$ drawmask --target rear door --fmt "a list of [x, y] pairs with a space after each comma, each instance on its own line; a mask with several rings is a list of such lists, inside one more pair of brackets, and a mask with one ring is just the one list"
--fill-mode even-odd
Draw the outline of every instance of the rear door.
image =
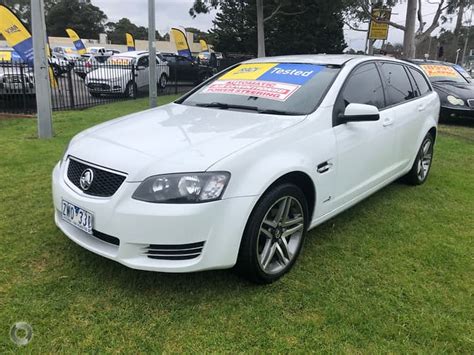
[[[362, 64], [355, 68], [348, 77], [336, 101], [334, 111], [334, 132], [337, 144], [337, 161], [336, 196], [333, 207], [339, 207], [347, 203], [373, 188], [393, 174], [393, 167], [397, 156], [395, 152], [396, 136], [393, 126], [395, 111], [386, 107], [383, 86], [379, 72], [374, 62]], [[356, 103], [373, 105], [380, 109], [380, 119], [376, 121], [339, 123], [337, 119], [338, 115], [342, 114], [349, 103]]]
[[397, 136], [397, 144], [392, 148], [396, 151], [397, 157], [397, 164], [396, 169], [399, 171], [403, 169], [411, 158], [412, 147], [420, 128], [419, 126], [422, 121], [426, 105], [419, 99], [418, 88], [411, 78], [407, 67], [401, 63], [387, 62], [379, 63], [386, 93], [387, 106], [395, 111], [393, 126]]

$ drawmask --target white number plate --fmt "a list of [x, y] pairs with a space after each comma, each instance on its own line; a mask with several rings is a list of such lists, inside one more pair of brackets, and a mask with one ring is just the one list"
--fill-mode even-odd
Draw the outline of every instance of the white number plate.
[[64, 200], [62, 200], [62, 219], [80, 229], [89, 234], [92, 234], [93, 218], [93, 214], [87, 211]]

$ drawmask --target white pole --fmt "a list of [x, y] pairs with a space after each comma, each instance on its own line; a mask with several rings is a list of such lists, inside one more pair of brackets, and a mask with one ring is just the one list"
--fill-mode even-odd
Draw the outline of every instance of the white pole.
[[157, 87], [156, 64], [156, 39], [155, 35], [156, 31], [155, 18], [155, 0], [148, 0], [149, 22], [149, 31], [148, 35], [149, 47], [149, 102], [150, 108], [157, 107]]
[[46, 33], [44, 11], [44, 5], [43, 0], [31, 0], [32, 35], [33, 40], [34, 60], [34, 65], [35, 87], [37, 107], [38, 131], [38, 135], [39, 139], [52, 138], [53, 134], [52, 119], [51, 89], [49, 78], [49, 67], [48, 60], [46, 56]]

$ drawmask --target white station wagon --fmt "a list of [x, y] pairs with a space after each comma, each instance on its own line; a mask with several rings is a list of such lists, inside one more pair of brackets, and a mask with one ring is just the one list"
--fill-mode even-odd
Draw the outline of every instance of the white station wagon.
[[165, 272], [185, 272], [236, 267], [244, 275], [259, 283], [272, 282], [290, 270], [300, 253], [306, 232], [401, 177], [413, 185], [424, 184], [430, 171], [440, 106], [439, 99], [423, 72], [412, 64], [388, 58], [340, 55], [305, 55], [254, 59], [240, 64], [216, 75], [174, 103], [110, 121], [84, 131], [73, 138], [53, 173], [53, 192], [56, 224], [71, 239], [82, 247], [132, 268]]
[[[91, 95], [95, 97], [110, 94], [122, 94], [128, 97], [134, 97], [140, 91], [145, 91], [149, 89], [149, 56], [148, 52], [140, 51], [131, 51], [114, 55], [108, 58], [106, 62], [95, 66], [97, 68], [89, 72], [85, 77], [85, 83]], [[162, 89], [166, 87], [169, 77], [169, 68], [165, 60], [158, 54], [156, 60], [156, 76], [157, 88]]]

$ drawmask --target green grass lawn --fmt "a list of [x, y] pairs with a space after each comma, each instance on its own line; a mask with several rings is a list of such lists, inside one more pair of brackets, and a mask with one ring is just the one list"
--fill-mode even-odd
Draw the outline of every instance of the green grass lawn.
[[56, 138], [40, 142], [36, 137], [36, 122], [32, 119], [0, 120], [0, 354], [19, 350], [9, 339], [10, 326], [20, 320], [33, 325], [34, 335], [32, 342], [21, 350], [34, 353], [67, 352], [246, 352], [416, 353], [454, 353], [474, 354], [474, 128], [444, 128], [437, 142], [434, 164], [427, 183], [419, 188], [394, 183], [353, 208], [312, 231], [294, 270], [280, 281], [268, 286], [256, 286], [241, 279], [228, 270], [178, 275], [135, 271], [82, 249], [62, 234], [54, 225], [51, 197], [51, 172], [69, 139], [76, 133], [94, 124], [131, 112], [146, 108], [147, 100], [142, 99], [73, 112], [54, 113], [54, 123]]

